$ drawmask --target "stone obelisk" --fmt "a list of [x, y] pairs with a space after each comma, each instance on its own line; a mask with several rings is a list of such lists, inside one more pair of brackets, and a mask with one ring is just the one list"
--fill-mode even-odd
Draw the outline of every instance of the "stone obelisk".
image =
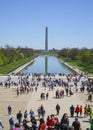
[[46, 27], [45, 30], [45, 50], [47, 53], [48, 49], [48, 27]]

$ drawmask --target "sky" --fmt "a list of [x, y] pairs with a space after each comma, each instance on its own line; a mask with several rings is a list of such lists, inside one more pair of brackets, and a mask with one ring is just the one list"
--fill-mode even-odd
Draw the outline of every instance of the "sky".
[[49, 49], [56, 48], [54, 49], [71, 48], [81, 48], [85, 47], [91, 49], [89, 48], [93, 48], [93, 0], [0, 0], [0, 47], [4, 47], [8, 45], [15, 48], [19, 46], [22, 47], [26, 47], [36, 49], [44, 49], [45, 47], [45, 31], [46, 25], [48, 28], [48, 47]]

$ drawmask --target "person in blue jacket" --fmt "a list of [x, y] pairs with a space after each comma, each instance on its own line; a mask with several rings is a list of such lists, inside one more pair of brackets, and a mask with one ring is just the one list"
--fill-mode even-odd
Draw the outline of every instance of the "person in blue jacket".
[[12, 116], [9, 120], [10, 130], [12, 130], [14, 127], [14, 120]]

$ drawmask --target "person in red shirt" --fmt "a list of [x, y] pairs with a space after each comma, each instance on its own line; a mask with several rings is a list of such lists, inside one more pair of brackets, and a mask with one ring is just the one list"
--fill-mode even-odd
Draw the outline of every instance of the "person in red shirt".
[[55, 124], [59, 123], [59, 119], [56, 117], [54, 117], [54, 124]]
[[77, 115], [77, 118], [80, 111], [80, 109], [79, 105], [77, 105], [75, 111]]
[[51, 116], [48, 116], [47, 119], [46, 123], [47, 127], [47, 130], [50, 130], [51, 122]]
[[47, 130], [52, 130], [50, 129], [54, 130], [55, 126], [59, 121], [57, 117], [56, 118], [53, 114], [50, 116], [48, 116], [47, 121], [47, 126], [48, 126]]
[[47, 124], [48, 127], [47, 130], [52, 130], [50, 129], [54, 130], [54, 115], [52, 115], [48, 117]]
[[41, 118], [40, 121], [39, 130], [45, 130], [46, 128], [46, 124], [43, 118]]
[[80, 116], [82, 116], [82, 104], [79, 109], [80, 113]]

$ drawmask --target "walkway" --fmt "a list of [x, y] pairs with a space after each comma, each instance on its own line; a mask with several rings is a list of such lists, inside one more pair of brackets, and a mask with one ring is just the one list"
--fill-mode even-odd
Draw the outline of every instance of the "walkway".
[[[77, 105], [78, 104], [83, 106], [84, 107], [87, 102], [87, 104], [90, 103], [86, 101], [87, 97], [86, 92], [84, 94], [80, 93], [75, 93], [70, 97], [65, 96], [64, 98], [56, 99], [55, 96], [55, 91], [58, 89], [64, 89], [61, 87], [55, 87], [53, 91], [51, 90], [50, 92], [48, 88], [46, 90], [42, 87], [40, 85], [37, 92], [32, 92], [28, 94], [23, 94], [18, 97], [16, 95], [16, 91], [14, 89], [10, 88], [5, 89], [7, 88], [0, 87], [0, 118], [3, 122], [5, 127], [4, 130], [7, 130], [5, 129], [9, 128], [8, 119], [9, 121], [10, 116], [8, 116], [7, 111], [7, 106], [10, 105], [11, 105], [13, 109], [13, 113], [12, 115], [16, 122], [16, 114], [20, 109], [22, 112], [22, 113], [27, 109], [29, 113], [30, 108], [31, 109], [33, 109], [35, 113], [35, 115], [37, 115], [37, 111], [38, 107], [40, 107], [42, 103], [46, 111], [46, 114], [45, 119], [46, 119], [48, 115], [55, 114], [56, 114], [56, 112], [55, 107], [57, 103], [60, 104], [61, 108], [59, 117], [57, 118], [61, 119], [62, 115], [66, 112], [70, 117], [69, 109], [72, 104], [76, 107]], [[86, 130], [86, 128], [89, 128], [89, 117], [87, 118], [79, 118], [80, 122], [81, 122], [82, 128], [84, 130]], [[40, 96], [41, 92], [47, 93], [48, 91], [49, 95], [49, 100], [42, 101], [40, 100]], [[12, 76], [12, 78], [13, 80], [18, 82], [18, 77]], [[74, 120], [74, 118], [70, 118], [70, 126]], [[7, 77], [3, 77], [1, 78], [3, 81], [8, 78]], [[74, 93], [74, 90], [73, 91]]]

